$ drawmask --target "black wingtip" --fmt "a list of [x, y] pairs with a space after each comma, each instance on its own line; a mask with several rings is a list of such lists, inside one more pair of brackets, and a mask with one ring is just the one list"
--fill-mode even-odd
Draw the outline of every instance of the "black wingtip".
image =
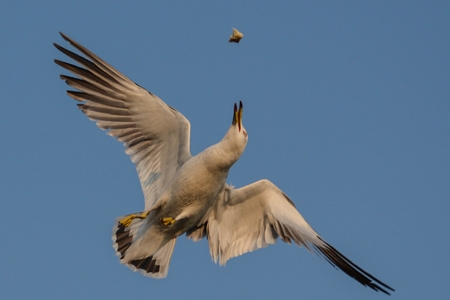
[[59, 33], [62, 37], [63, 39], [69, 42], [70, 42], [70, 38], [64, 34], [64, 33], [60, 31]]
[[54, 47], [61, 51], [63, 51], [60, 49], [65, 49], [59, 45], [60, 44], [54, 43], [53, 42]]
[[387, 290], [394, 292], [395, 290], [386, 284], [382, 282], [358, 266], [328, 243], [319, 237], [320, 241], [321, 239], [325, 245], [323, 246], [314, 246], [325, 258], [332, 266], [338, 268], [344, 272], [349, 276], [353, 278], [363, 285], [371, 288], [376, 291], [380, 291], [390, 296], [390, 294]]
[[66, 63], [62, 61], [57, 59], [54, 59], [54, 61], [57, 65], [62, 66]]
[[70, 55], [71, 51], [70, 51], [56, 43], [53, 43], [54, 47], [56, 47], [58, 50], [66, 55], [68, 55], [70, 58]]

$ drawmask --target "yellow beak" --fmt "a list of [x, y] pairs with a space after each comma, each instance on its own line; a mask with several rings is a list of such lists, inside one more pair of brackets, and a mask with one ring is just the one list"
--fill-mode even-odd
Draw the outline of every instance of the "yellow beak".
[[239, 130], [240, 132], [241, 130], [242, 125], [242, 121], [243, 105], [241, 100], [240, 102], [239, 108], [238, 110], [237, 105], [235, 102], [234, 107], [234, 113], [233, 120], [232, 124], [234, 125], [238, 124]]

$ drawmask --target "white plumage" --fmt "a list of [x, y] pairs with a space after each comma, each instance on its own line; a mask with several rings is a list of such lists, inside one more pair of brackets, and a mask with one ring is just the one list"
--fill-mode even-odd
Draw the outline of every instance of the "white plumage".
[[278, 237], [288, 243], [293, 242], [323, 256], [327, 261], [364, 285], [387, 294], [394, 290], [357, 266], [325, 241], [313, 230], [296, 209], [294, 204], [281, 190], [268, 180], [262, 180], [241, 188], [236, 189], [226, 184], [229, 169], [239, 158], [246, 147], [248, 136], [242, 122], [242, 101], [238, 107], [234, 104], [233, 123], [222, 140], [195, 156], [190, 154], [190, 123], [183, 115], [154, 95], [133, 82], [87, 49], [61, 33], [62, 37], [83, 54], [86, 59], [54, 43], [56, 48], [80, 64], [82, 68], [56, 59], [55, 62], [79, 78], [61, 75], [63, 80], [77, 91], [68, 91], [68, 95], [80, 102], [79, 107], [86, 115], [109, 134], [125, 144], [126, 152], [136, 167], [145, 199], [144, 211], [117, 218], [113, 231], [113, 245], [122, 263], [147, 276], [155, 278], [166, 278], [177, 237], [183, 234], [196, 241], [207, 236], [212, 259], [222, 265], [229, 259], [275, 243]]

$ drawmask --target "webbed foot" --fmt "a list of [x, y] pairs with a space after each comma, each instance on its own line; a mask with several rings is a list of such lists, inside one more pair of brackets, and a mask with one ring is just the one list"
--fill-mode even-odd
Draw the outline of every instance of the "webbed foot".
[[176, 220], [171, 217], [167, 217], [165, 218], [161, 218], [160, 220], [163, 224], [164, 225], [166, 226], [171, 225], [174, 223], [175, 223]]
[[126, 217], [119, 221], [120, 224], [125, 226], [126, 227], [130, 226], [133, 220], [136, 218], [144, 219], [149, 213], [149, 211], [148, 211], [141, 214], [132, 214]]

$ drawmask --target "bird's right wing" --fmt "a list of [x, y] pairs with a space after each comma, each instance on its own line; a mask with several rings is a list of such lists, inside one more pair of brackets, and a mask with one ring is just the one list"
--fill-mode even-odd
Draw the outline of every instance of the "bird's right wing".
[[197, 240], [207, 235], [212, 259], [224, 265], [228, 259], [265, 247], [276, 242], [278, 236], [285, 242], [294, 242], [300, 246], [305, 246], [309, 251], [314, 252], [322, 256], [332, 265], [338, 268], [365, 286], [389, 294], [388, 290], [392, 289], [356, 265], [318, 235], [296, 209], [293, 203], [281, 190], [268, 180], [262, 180], [236, 190], [227, 185], [218, 197], [215, 207], [211, 208], [202, 221], [194, 229], [187, 233], [188, 237]]
[[166, 104], [156, 96], [133, 82], [93, 53], [65, 35], [61, 33], [62, 37], [83, 54], [86, 58], [78, 55], [56, 44], [53, 45], [63, 53], [74, 60], [84, 68], [58, 60], [54, 60], [57, 64], [76, 75], [78, 78], [62, 75], [61, 78], [70, 86], [78, 91], [67, 91], [69, 96], [82, 103], [77, 105], [91, 120], [95, 121], [100, 128], [107, 130], [109, 135], [115, 137], [126, 145], [126, 152], [131, 158], [136, 167], [145, 198], [145, 209], [148, 210], [160, 196], [165, 186], [173, 177], [180, 166], [191, 157], [190, 150], [190, 123], [181, 113]]

